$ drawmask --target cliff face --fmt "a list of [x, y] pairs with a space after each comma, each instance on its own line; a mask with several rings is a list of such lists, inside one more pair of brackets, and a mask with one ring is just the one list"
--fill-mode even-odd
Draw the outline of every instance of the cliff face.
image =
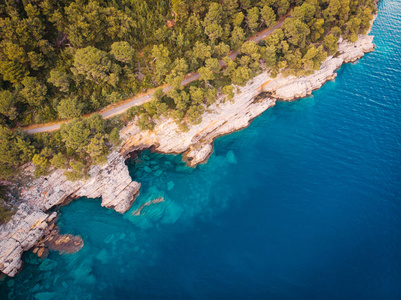
[[56, 212], [50, 215], [30, 205], [23, 203], [19, 207], [17, 212], [8, 223], [0, 227], [0, 270], [6, 275], [13, 276], [18, 272], [22, 265], [21, 257], [24, 251], [29, 250], [42, 236], [44, 231], [47, 227], [49, 222], [53, 220], [56, 216]]
[[347, 42], [342, 40], [339, 42], [337, 55], [328, 57], [322, 65], [320, 70], [311, 75], [298, 78], [294, 76], [284, 77], [280, 75], [276, 78], [264, 84], [262, 90], [271, 93], [273, 97], [286, 101], [290, 101], [294, 99], [301, 98], [311, 94], [312, 91], [320, 88], [326, 81], [334, 79], [336, 76], [335, 71], [344, 63], [352, 62], [362, 57], [365, 53], [374, 51], [373, 36], [363, 35], [354, 43]]
[[58, 170], [48, 176], [33, 180], [26, 189], [21, 192], [21, 196], [24, 201], [10, 222], [0, 227], [0, 271], [10, 276], [14, 276], [22, 266], [21, 256], [23, 252], [30, 249], [43, 235], [48, 223], [56, 217], [56, 213], [49, 214], [47, 211], [53, 207], [62, 203], [69, 197], [78, 197], [85, 196], [91, 198], [102, 197], [101, 206], [112, 208], [121, 213], [127, 211], [139, 192], [140, 184], [130, 178], [123, 156], [131, 151], [147, 148], [153, 146], [158, 151], [166, 153], [185, 153], [184, 157], [190, 166], [194, 166], [207, 160], [213, 149], [212, 145], [215, 138], [248, 126], [251, 120], [275, 104], [277, 100], [284, 100], [288, 101], [309, 95], [314, 90], [319, 88], [328, 80], [335, 78], [335, 72], [343, 63], [354, 61], [374, 49], [371, 36], [362, 35], [355, 44], [343, 41], [339, 42], [338, 55], [327, 58], [320, 70], [311, 75], [298, 78], [278, 76], [272, 79], [266, 71], [253, 79], [244, 87], [239, 87], [232, 102], [221, 103], [221, 99], [217, 99], [217, 104], [211, 106], [203, 116], [201, 124], [190, 126], [187, 132], [179, 131], [174, 121], [170, 119], [161, 120], [153, 131], [142, 131], [133, 123], [122, 130], [121, 135], [124, 142], [119, 153], [114, 152], [109, 156], [107, 165], [101, 166], [93, 166], [90, 171], [90, 178], [86, 181], [70, 182], [65, 179], [62, 171]]
[[55, 211], [51, 214], [46, 212], [53, 207], [61, 204], [69, 197], [75, 198], [84, 196], [90, 198], [95, 198], [102, 197], [101, 205], [105, 207], [112, 208], [121, 213], [125, 212], [129, 209], [139, 192], [140, 184], [132, 180], [129, 174], [128, 169], [124, 162], [124, 158], [115, 151], [108, 158], [108, 163], [103, 166], [93, 166], [90, 170], [90, 178], [86, 181], [79, 181], [75, 182], [67, 181], [62, 170], [58, 170], [49, 175], [33, 180], [26, 189], [21, 191], [21, 197], [25, 202], [19, 206], [17, 213], [13, 216], [11, 221], [0, 227], [0, 271], [12, 277], [18, 272], [22, 265], [21, 256], [23, 252], [28, 250], [35, 245], [38, 240], [42, 237], [49, 223], [58, 215]]
[[174, 121], [170, 119], [163, 120], [157, 125], [153, 131], [140, 131], [138, 127], [134, 124], [130, 125], [123, 129], [121, 133], [124, 143], [121, 152], [126, 153], [133, 150], [147, 148], [154, 145], [156, 150], [165, 153], [181, 153], [187, 151], [186, 156], [189, 166], [194, 166], [203, 161], [209, 156], [212, 151], [212, 142], [217, 137], [248, 126], [250, 121], [267, 109], [275, 104], [274, 99], [267, 98], [254, 101], [261, 90], [261, 85], [269, 79], [268, 73], [263, 73], [255, 78], [243, 88], [240, 88], [232, 102], [228, 101], [223, 103], [219, 103], [221, 99], [216, 100], [218, 104], [211, 105], [207, 112], [203, 114], [201, 124], [190, 126], [187, 132], [181, 132]]
[[[191, 126], [187, 132], [180, 132], [173, 120], [169, 119], [160, 121], [153, 131], [140, 131], [136, 125], [132, 124], [123, 129], [121, 133], [124, 141], [122, 152], [126, 153], [133, 150], [147, 148], [153, 145], [156, 150], [165, 153], [181, 153], [187, 151], [184, 156], [190, 166], [194, 166], [206, 160], [213, 151], [212, 142], [217, 137], [240, 129], [249, 125], [250, 121], [275, 104], [277, 100], [289, 101], [310, 95], [312, 91], [319, 88], [327, 81], [335, 78], [335, 71], [344, 63], [355, 61], [366, 53], [374, 50], [373, 36], [361, 35], [355, 44], [340, 40], [337, 55], [328, 57], [322, 65], [320, 70], [311, 75], [298, 78], [294, 76], [285, 77], [281, 75], [273, 79], [265, 72], [255, 77], [244, 87], [239, 87], [233, 102], [218, 103], [210, 107], [208, 112], [203, 115], [202, 121], [199, 125]], [[264, 97], [261, 95], [270, 95]]]

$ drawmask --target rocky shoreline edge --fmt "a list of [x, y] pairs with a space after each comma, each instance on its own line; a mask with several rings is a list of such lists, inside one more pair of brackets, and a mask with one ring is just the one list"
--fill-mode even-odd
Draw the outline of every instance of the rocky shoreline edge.
[[[272, 78], [266, 71], [253, 78], [245, 87], [238, 87], [233, 101], [222, 102], [220, 98], [203, 116], [200, 124], [189, 127], [188, 131], [181, 133], [172, 119], [160, 120], [153, 131], [142, 131], [133, 123], [127, 125], [120, 133], [123, 143], [121, 148], [111, 153], [106, 164], [101, 166], [92, 166], [89, 172], [90, 176], [89, 180], [73, 182], [67, 181], [61, 170], [56, 170], [49, 175], [33, 180], [20, 191], [20, 199], [23, 199], [16, 213], [9, 222], [0, 226], [0, 271], [9, 276], [14, 277], [22, 267], [22, 253], [36, 247], [45, 237], [57, 216], [56, 208], [77, 197], [102, 198], [101, 205], [108, 208], [112, 208], [121, 213], [126, 212], [139, 194], [141, 184], [132, 180], [124, 161], [130, 152], [151, 148], [158, 152], [167, 153], [184, 153], [183, 157], [189, 166], [193, 167], [206, 161], [213, 152], [213, 141], [218, 137], [247, 127], [252, 120], [279, 101], [290, 101], [308, 96], [326, 82], [337, 77], [335, 72], [343, 63], [354, 62], [366, 53], [374, 50], [373, 36], [361, 35], [355, 43], [339, 40], [337, 54], [327, 58], [318, 71], [311, 75], [297, 78], [293, 76]], [[33, 166], [26, 166], [26, 173], [33, 172]]]

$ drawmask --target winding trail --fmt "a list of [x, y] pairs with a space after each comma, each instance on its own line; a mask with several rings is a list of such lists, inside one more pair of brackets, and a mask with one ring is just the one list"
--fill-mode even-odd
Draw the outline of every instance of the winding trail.
[[[103, 109], [97, 112], [104, 118], [110, 118], [114, 116], [118, 115], [126, 111], [131, 107], [141, 105], [151, 100], [153, 95], [154, 89], [151, 89], [145, 93], [139, 94], [131, 98], [125, 100], [117, 104], [110, 105]], [[49, 132], [54, 131], [60, 129], [61, 124], [70, 122], [67, 120], [54, 123], [40, 124], [36, 124], [24, 127], [21, 128], [26, 132], [30, 134], [45, 132]], [[253, 36], [248, 39], [248, 41], [253, 41], [257, 43], [273, 33], [273, 31], [280, 28], [283, 24], [285, 17], [277, 22], [274, 26], [257, 33]], [[186, 75], [186, 76], [180, 85], [184, 86], [190, 83], [199, 79], [201, 75], [198, 73], [191, 73]], [[233, 60], [239, 55], [238, 51], [234, 51], [229, 54], [229, 57]], [[171, 89], [171, 87], [164, 85], [163, 92], [166, 92]], [[90, 114], [82, 116], [87, 118]], [[220, 61], [220, 67], [224, 64]]]

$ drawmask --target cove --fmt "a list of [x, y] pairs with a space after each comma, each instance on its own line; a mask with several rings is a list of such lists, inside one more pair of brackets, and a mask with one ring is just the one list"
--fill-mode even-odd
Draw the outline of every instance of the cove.
[[[79, 199], [62, 208], [58, 224], [63, 232], [81, 235], [85, 242], [84, 248], [76, 254], [60, 256], [52, 251], [47, 264], [41, 265], [31, 253], [26, 253], [24, 270], [13, 279], [6, 279], [0, 286], [0, 296], [5, 299], [174, 299], [401, 299], [401, 197], [401, 2], [383, 1], [379, 4], [379, 15], [373, 27], [377, 49], [356, 63], [342, 66], [334, 82], [327, 83], [311, 97], [291, 103], [279, 103], [258, 118], [246, 129], [218, 139], [215, 143], [215, 151], [207, 163], [194, 169], [187, 168], [181, 161], [181, 156], [165, 155], [143, 152], [137, 160], [127, 161], [131, 176], [142, 183], [141, 194], [130, 211], [123, 215], [101, 207], [98, 199]], [[143, 204], [161, 195], [165, 201], [144, 207], [138, 217], [131, 214]]]

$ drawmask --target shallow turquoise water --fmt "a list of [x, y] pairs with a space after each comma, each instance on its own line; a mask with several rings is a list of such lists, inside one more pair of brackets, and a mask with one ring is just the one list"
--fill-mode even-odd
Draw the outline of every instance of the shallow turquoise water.
[[[311, 97], [292, 103], [280, 103], [255, 120], [249, 128], [216, 140], [214, 153], [207, 164], [191, 169], [185, 167], [178, 156], [143, 153], [138, 160], [128, 162], [132, 177], [143, 183], [141, 195], [128, 213], [121, 215], [100, 206], [99, 199], [80, 199], [63, 208], [59, 223], [63, 232], [81, 235], [86, 245], [79, 253], [61, 256], [52, 252], [47, 260], [54, 261], [51, 271], [27, 253], [24, 270], [12, 281], [8, 280], [0, 285], [1, 297], [8, 298], [75, 299], [401, 299], [401, 291], [401, 2], [383, 0], [373, 31], [377, 48], [358, 62], [341, 67], [335, 82], [328, 83]], [[145, 207], [139, 217], [131, 214], [139, 205], [160, 196], [166, 201]]]

